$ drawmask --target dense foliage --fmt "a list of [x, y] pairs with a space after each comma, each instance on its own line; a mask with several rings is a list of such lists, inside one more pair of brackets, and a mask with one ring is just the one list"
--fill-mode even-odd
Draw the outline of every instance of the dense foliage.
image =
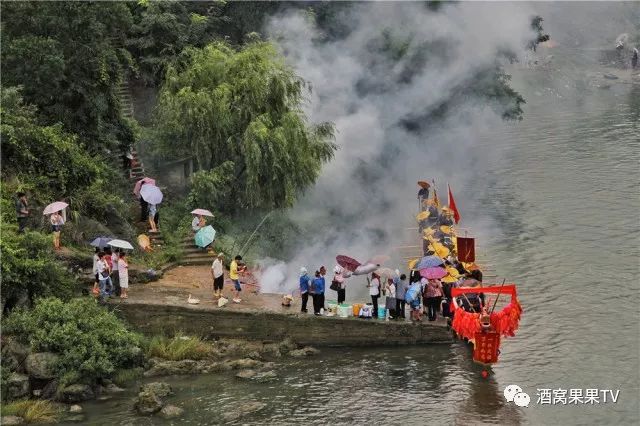
[[94, 300], [89, 298], [73, 299], [66, 303], [56, 298], [46, 298], [38, 301], [33, 309], [29, 311], [19, 310], [12, 313], [5, 322], [3, 331], [15, 335], [30, 346], [34, 352], [54, 352], [60, 356], [57, 368], [60, 376], [78, 373], [83, 378], [88, 380], [109, 377], [118, 369], [133, 366], [141, 360], [142, 352], [140, 348], [141, 341], [138, 335], [128, 330], [115, 314], [98, 306]]
[[[36, 297], [46, 296], [71, 297], [73, 286], [72, 278], [62, 265], [56, 261], [52, 252], [50, 238], [38, 232], [29, 232], [24, 235], [17, 235], [16, 226], [3, 222], [1, 226], [0, 250], [2, 254], [2, 260], [0, 264], [2, 276], [1, 284], [2, 300], [4, 309], [9, 310], [19, 302], [26, 301], [32, 302]], [[3, 202], [3, 208], [7, 205]]]
[[304, 93], [304, 83], [286, 64], [270, 43], [257, 42], [248, 44], [238, 51], [223, 43], [213, 43], [202, 49], [187, 49], [185, 59], [178, 65], [169, 67], [159, 98], [157, 124], [165, 150], [175, 155], [176, 151], [193, 154], [199, 168], [210, 170], [226, 162], [232, 162], [234, 183], [232, 194], [235, 203], [242, 207], [278, 207], [291, 205], [299, 192], [315, 181], [322, 164], [332, 158], [336, 146], [331, 141], [333, 137], [333, 126], [328, 123], [310, 126], [300, 108]]
[[134, 138], [130, 124], [121, 116], [117, 89], [122, 77], [122, 70], [131, 65], [131, 56], [124, 46], [125, 39], [132, 24], [132, 19], [126, 4], [122, 2], [7, 2], [2, 5], [2, 29], [3, 39], [1, 50], [3, 69], [1, 80], [3, 87], [24, 86], [23, 95], [27, 103], [37, 106], [38, 119], [45, 125], [62, 123], [66, 131], [76, 134], [81, 144], [93, 152], [104, 152], [130, 145]]

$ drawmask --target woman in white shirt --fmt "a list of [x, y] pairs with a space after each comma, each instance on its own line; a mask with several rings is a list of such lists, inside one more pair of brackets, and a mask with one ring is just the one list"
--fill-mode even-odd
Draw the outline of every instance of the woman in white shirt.
[[396, 286], [393, 279], [389, 278], [385, 286], [386, 298], [385, 304], [386, 308], [389, 313], [389, 319], [394, 319], [396, 315], [395, 316], [396, 310]]
[[212, 272], [214, 293], [214, 297], [222, 297], [222, 293], [224, 281], [223, 260], [223, 253], [219, 253], [215, 259], [212, 264]]
[[128, 289], [128, 264], [125, 258], [126, 254], [123, 250], [119, 255], [118, 266], [118, 270], [121, 292], [120, 298], [124, 299], [128, 298], [128, 293], [127, 295]]
[[371, 280], [368, 285], [369, 289], [369, 293], [371, 297], [373, 308], [372, 316], [375, 318], [378, 316], [378, 301], [380, 294], [380, 277], [374, 271], [371, 276]]

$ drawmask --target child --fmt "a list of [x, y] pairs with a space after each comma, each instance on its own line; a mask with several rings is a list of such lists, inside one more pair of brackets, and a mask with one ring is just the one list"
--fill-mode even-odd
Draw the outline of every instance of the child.
[[157, 208], [155, 204], [149, 204], [149, 211], [148, 220], [150, 227], [150, 232], [157, 232], [157, 229], [155, 220], [155, 216], [157, 212]]
[[126, 254], [123, 250], [119, 255], [118, 265], [118, 269], [119, 279], [120, 283], [121, 295], [120, 294], [121, 299], [128, 299], [128, 264], [125, 258]]

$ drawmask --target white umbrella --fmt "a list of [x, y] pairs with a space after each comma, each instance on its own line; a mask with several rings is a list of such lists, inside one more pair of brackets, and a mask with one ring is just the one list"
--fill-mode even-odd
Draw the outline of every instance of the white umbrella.
[[59, 201], [50, 204], [46, 206], [43, 212], [43, 215], [46, 215], [54, 213], [62, 210], [69, 206], [68, 205], [68, 204], [64, 202]]
[[115, 239], [108, 242], [108, 245], [115, 247], [126, 249], [134, 249], [134, 247], [128, 242], [124, 240], [116, 239]]
[[191, 214], [198, 215], [213, 217], [214, 217], [213, 212], [212, 214], [209, 210], [198, 208], [191, 212]]
[[143, 184], [140, 190], [140, 194], [143, 199], [150, 204], [160, 204], [163, 198], [163, 195], [161, 191], [157, 186], [150, 184]]

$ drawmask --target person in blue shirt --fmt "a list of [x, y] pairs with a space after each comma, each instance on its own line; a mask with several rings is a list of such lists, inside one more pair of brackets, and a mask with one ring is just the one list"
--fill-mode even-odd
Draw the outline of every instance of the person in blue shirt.
[[324, 301], [325, 281], [324, 276], [322, 276], [320, 271], [315, 271], [315, 278], [313, 281], [313, 295], [314, 315], [321, 315], [321, 311], [324, 307]]
[[301, 267], [300, 270], [299, 288], [300, 290], [302, 301], [302, 305], [301, 312], [306, 314], [307, 310], [307, 305], [309, 294], [309, 290], [311, 279], [308, 275], [308, 271], [305, 267]]

